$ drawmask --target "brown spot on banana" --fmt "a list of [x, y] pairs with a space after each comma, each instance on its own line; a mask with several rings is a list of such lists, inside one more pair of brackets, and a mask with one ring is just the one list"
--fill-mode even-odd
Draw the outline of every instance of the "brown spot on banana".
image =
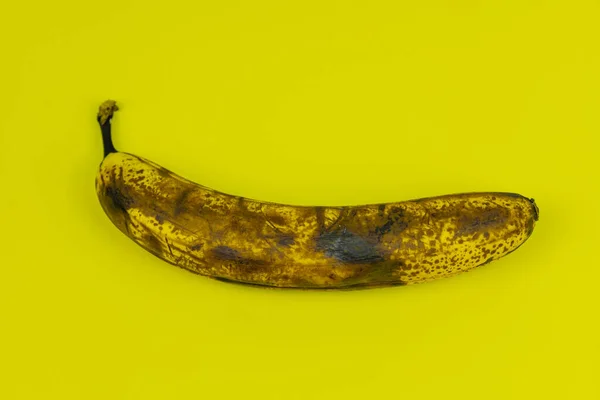
[[468, 193], [448, 195], [392, 203], [338, 207], [314, 207], [279, 204], [232, 196], [192, 182], [144, 158], [115, 150], [110, 139], [112, 111], [116, 110], [116, 104], [105, 105], [100, 108], [98, 119], [102, 129], [106, 153], [98, 172], [96, 187], [99, 200], [107, 216], [125, 234], [145, 249], [163, 260], [198, 274], [224, 281], [272, 287], [319, 289], [351, 289], [412, 284], [450, 276], [467, 271], [505, 256], [523, 244], [531, 234], [540, 213], [534, 200], [513, 193]]

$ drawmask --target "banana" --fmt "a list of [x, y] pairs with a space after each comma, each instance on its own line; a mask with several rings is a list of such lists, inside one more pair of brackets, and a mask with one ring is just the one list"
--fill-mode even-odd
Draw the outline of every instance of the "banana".
[[111, 140], [111, 119], [118, 108], [115, 101], [108, 100], [100, 106], [97, 117], [103, 135], [104, 155], [96, 179], [96, 191], [103, 210], [116, 227], [140, 246], [166, 262], [204, 276], [223, 281], [268, 287], [315, 289], [354, 289], [413, 284], [456, 275], [498, 259], [514, 251], [529, 238], [538, 219], [539, 211], [534, 201], [518, 194], [494, 192], [453, 194], [392, 203], [351, 206], [295, 206], [255, 200], [223, 193], [190, 181], [142, 157], [116, 150]]

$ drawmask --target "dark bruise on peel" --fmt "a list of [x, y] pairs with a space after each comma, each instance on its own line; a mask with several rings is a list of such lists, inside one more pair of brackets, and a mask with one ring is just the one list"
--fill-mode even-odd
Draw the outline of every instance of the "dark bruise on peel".
[[[256, 266], [263, 266], [267, 264], [267, 261], [255, 259], [242, 256], [239, 251], [227, 246], [217, 246], [211, 250], [211, 254], [215, 259], [223, 261], [228, 261], [247, 266], [247, 267]], [[246, 270], [249, 271], [249, 269]]]
[[163, 251], [163, 247], [159, 239], [157, 238], [152, 234], [149, 234], [145, 235], [145, 242], [147, 245], [151, 253], [158, 255], [162, 255]]
[[467, 193], [418, 199], [402, 202], [348, 206], [297, 206], [264, 202], [226, 194], [191, 182], [148, 160], [129, 153], [117, 152], [111, 138], [111, 122], [117, 104], [109, 101], [101, 105], [97, 118], [101, 128], [105, 157], [96, 180], [96, 189], [103, 209], [117, 227], [146, 250], [165, 261], [198, 274], [221, 281], [259, 287], [311, 290], [352, 290], [406, 285], [454, 275], [479, 267], [514, 251], [532, 234], [539, 212], [534, 200], [512, 193]]
[[392, 219], [390, 219], [382, 225], [375, 228], [375, 234], [378, 236], [382, 236], [389, 232], [390, 232], [391, 229], [394, 222]]
[[377, 249], [377, 244], [361, 236], [353, 234], [344, 228], [339, 230], [331, 232], [326, 232], [319, 235], [316, 239], [316, 249], [323, 252], [329, 257], [341, 262], [350, 264], [383, 262], [384, 258]]
[[315, 209], [316, 218], [317, 222], [318, 230], [321, 233], [325, 233], [326, 231], [325, 225], [324, 208], [322, 207], [317, 206]]
[[106, 194], [112, 201], [114, 207], [124, 212], [132, 206], [133, 200], [122, 192], [118, 187], [114, 186], [107, 186], [106, 189]]
[[195, 244], [189, 247], [193, 251], [198, 251], [202, 249], [204, 245], [202, 243], [199, 243]]
[[212, 255], [216, 258], [218, 259], [225, 260], [235, 260], [239, 258], [239, 252], [236, 250], [227, 246], [217, 246], [211, 250]]
[[508, 216], [499, 209], [493, 208], [494, 209], [489, 209], [482, 212], [466, 214], [459, 217], [458, 226], [455, 236], [456, 237], [467, 235], [482, 231], [484, 229], [492, 229], [495, 227], [505, 224]]
[[285, 225], [285, 220], [282, 216], [278, 215], [271, 215], [267, 220], [267, 222], [273, 224], [281, 226], [281, 225]]
[[381, 241], [381, 237], [391, 232], [396, 235], [402, 233], [409, 225], [405, 217], [405, 211], [401, 207], [393, 206], [386, 220], [383, 224], [376, 227], [374, 233]]
[[161, 210], [157, 210], [156, 214], [154, 218], [158, 224], [162, 225], [166, 221], [170, 219], [170, 217], [166, 212]]
[[173, 216], [177, 216], [185, 211], [186, 211], [185, 206], [185, 202], [192, 191], [192, 189], [186, 189], [176, 198], [175, 203], [173, 210]]
[[295, 242], [293, 236], [289, 235], [280, 235], [280, 236], [277, 242], [279, 245], [287, 247], [293, 245]]

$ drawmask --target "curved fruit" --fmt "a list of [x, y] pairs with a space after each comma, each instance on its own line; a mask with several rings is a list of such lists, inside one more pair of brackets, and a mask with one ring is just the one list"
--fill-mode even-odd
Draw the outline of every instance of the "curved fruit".
[[115, 101], [107, 101], [100, 106], [98, 118], [103, 134], [105, 157], [100, 166], [96, 181], [97, 195], [104, 210], [112, 222], [126, 235], [145, 249], [167, 262], [205, 276], [226, 281], [275, 287], [333, 289], [388, 286], [411, 284], [449, 276], [466, 271], [500, 258], [516, 249], [528, 239], [538, 218], [538, 210], [533, 200], [512, 193], [469, 193], [443, 196], [393, 203], [337, 207], [315, 207], [286, 205], [254, 200], [222, 193], [189, 181], [144, 158], [115, 150], [111, 138], [111, 118], [117, 109]]

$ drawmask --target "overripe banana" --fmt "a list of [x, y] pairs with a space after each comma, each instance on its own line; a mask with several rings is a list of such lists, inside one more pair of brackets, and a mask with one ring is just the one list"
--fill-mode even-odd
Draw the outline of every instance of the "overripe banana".
[[254, 200], [226, 194], [194, 183], [144, 158], [115, 150], [111, 137], [111, 120], [117, 108], [115, 101], [108, 100], [100, 106], [97, 118], [102, 130], [105, 154], [96, 179], [97, 195], [106, 214], [122, 232], [149, 252], [170, 263], [201, 275], [224, 281], [273, 287], [325, 289], [348, 289], [412, 284], [449, 276], [472, 269], [502, 257], [516, 249], [528, 239], [538, 218], [538, 209], [534, 201], [517, 194], [505, 193], [465, 193], [391, 203], [354, 206], [294, 206]]

